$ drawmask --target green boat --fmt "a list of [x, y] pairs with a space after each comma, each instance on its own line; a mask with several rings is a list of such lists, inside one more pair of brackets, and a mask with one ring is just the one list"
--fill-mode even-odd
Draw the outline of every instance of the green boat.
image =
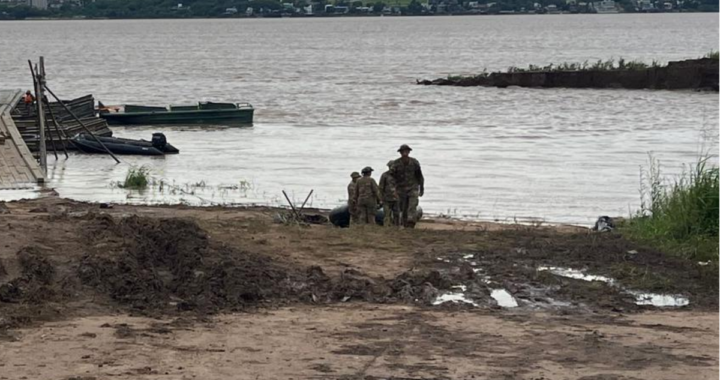
[[213, 125], [232, 124], [252, 124], [254, 109], [249, 103], [226, 103], [200, 102], [196, 105], [189, 105], [162, 107], [158, 107], [134, 105], [127, 105], [115, 107], [107, 107], [101, 104], [98, 109], [99, 115], [112, 125], [151, 125], [174, 124], [209, 124]]

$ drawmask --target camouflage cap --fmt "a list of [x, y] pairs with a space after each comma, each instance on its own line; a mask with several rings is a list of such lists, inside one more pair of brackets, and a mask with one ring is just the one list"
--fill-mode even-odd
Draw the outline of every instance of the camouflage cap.
[[392, 167], [392, 166], [394, 162], [394, 160], [389, 160], [391, 161], [388, 161], [387, 165], [388, 167]]
[[372, 168], [368, 166], [368, 167], [363, 168], [361, 172], [364, 174], [365, 173], [370, 173], [374, 170]]
[[358, 172], [352, 172], [351, 174], [351, 178], [357, 178], [361, 176]]
[[401, 152], [406, 150], [407, 151], [412, 151], [412, 147], [411, 149], [407, 144], [404, 144], [400, 146], [400, 148], [396, 151]]

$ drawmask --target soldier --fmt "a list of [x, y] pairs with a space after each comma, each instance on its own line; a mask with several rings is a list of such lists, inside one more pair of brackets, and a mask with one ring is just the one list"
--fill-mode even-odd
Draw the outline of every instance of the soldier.
[[409, 157], [409, 153], [413, 150], [407, 145], [403, 144], [398, 150], [401, 155], [401, 157], [393, 162], [390, 172], [395, 180], [401, 217], [401, 224], [405, 227], [414, 228], [416, 221], [416, 212], [420, 197], [424, 196], [424, 178], [421, 169], [420, 164], [416, 159]]
[[357, 180], [362, 176], [357, 172], [352, 172], [351, 175], [352, 180], [350, 184], [349, 184], [347, 188], [348, 194], [348, 209], [350, 216], [350, 220], [348, 224], [357, 223], [358, 219], [356, 200], [356, 184]]
[[380, 193], [379, 188], [376, 182], [371, 176], [373, 169], [370, 167], [366, 167], [361, 170], [363, 177], [358, 180], [356, 184], [356, 203], [358, 210], [358, 224], [375, 224], [375, 216], [378, 204], [382, 202], [382, 197]]
[[384, 226], [397, 226], [399, 223], [399, 219], [398, 198], [396, 188], [395, 180], [390, 171], [394, 162], [393, 160], [387, 162], [388, 170], [381, 175], [379, 183], [379, 187], [383, 200], [384, 222]]
[[32, 94], [30, 90], [27, 90], [23, 98], [23, 99], [28, 115], [32, 116], [34, 113], [34, 108], [35, 98]]

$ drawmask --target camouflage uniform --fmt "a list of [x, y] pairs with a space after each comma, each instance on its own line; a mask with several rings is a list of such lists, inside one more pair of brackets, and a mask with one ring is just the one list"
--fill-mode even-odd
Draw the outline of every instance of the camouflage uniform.
[[[384, 226], [397, 226], [399, 223], [399, 217], [398, 198], [396, 188], [395, 180], [389, 169], [381, 175], [379, 183], [379, 189], [383, 199], [384, 222]], [[390, 168], [394, 162], [393, 160], [388, 165]]]
[[419, 192], [423, 191], [424, 187], [424, 179], [419, 162], [415, 159], [411, 157], [407, 157], [407, 159], [400, 158], [395, 160], [390, 170], [390, 172], [395, 180], [401, 216], [401, 225], [408, 227], [414, 227], [416, 220], [417, 207], [419, 202]]
[[375, 180], [368, 175], [361, 178], [356, 182], [356, 202], [358, 209], [358, 224], [375, 224], [375, 216], [378, 204], [382, 199], [378, 186]]
[[358, 214], [356, 200], [356, 183], [360, 176], [358, 172], [353, 172], [351, 175], [352, 180], [350, 184], [349, 184], [347, 188], [348, 194], [348, 211], [350, 215], [350, 223], [358, 223]]

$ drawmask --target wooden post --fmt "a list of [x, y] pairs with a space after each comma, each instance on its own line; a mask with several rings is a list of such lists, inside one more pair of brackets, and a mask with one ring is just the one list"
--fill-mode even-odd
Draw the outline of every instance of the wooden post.
[[45, 80], [44, 75], [44, 57], [40, 56], [39, 67], [36, 73], [37, 80], [36, 81], [36, 99], [38, 115], [38, 119], [40, 139], [39, 143], [40, 159], [40, 165], [44, 175], [47, 175], [47, 156], [45, 134], [46, 128], [45, 124], [44, 105], [43, 106]]

